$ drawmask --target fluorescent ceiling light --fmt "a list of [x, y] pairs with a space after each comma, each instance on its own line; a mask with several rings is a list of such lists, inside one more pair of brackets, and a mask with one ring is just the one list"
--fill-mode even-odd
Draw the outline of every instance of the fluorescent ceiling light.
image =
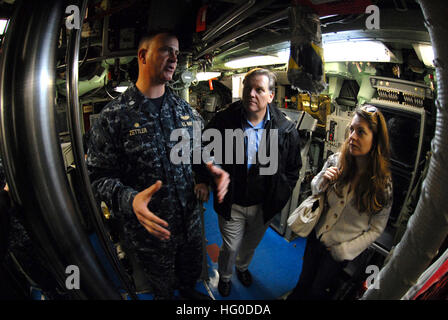
[[225, 63], [225, 67], [236, 69], [249, 67], [269, 65], [282, 64], [287, 64], [289, 57], [289, 50], [282, 50], [276, 55], [272, 55], [254, 56], [231, 60]]
[[0, 35], [3, 35], [5, 31], [8, 21], [9, 20], [4, 19], [0, 19]]
[[324, 53], [324, 58], [325, 62], [340, 62], [344, 61], [369, 62], [393, 62], [395, 56], [381, 41], [370, 41], [367, 40], [363, 41], [342, 41], [323, 43]]
[[219, 72], [200, 72], [196, 74], [196, 80], [199, 81], [205, 81], [210, 79], [219, 77], [222, 74]]
[[434, 53], [433, 48], [431, 45], [423, 44], [413, 44], [414, 49], [417, 55], [422, 62], [427, 66], [435, 67], [434, 66]]

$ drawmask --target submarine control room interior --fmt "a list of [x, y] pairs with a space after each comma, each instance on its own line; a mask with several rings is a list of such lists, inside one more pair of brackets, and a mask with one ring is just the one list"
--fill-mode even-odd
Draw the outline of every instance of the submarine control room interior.
[[[94, 199], [86, 169], [87, 145], [85, 140], [103, 108], [126, 91], [138, 78], [138, 41], [145, 31], [171, 29], [178, 35], [180, 46], [176, 71], [167, 86], [201, 115], [205, 125], [230, 104], [242, 99], [245, 74], [253, 68], [266, 68], [276, 75], [275, 95], [272, 103], [295, 126], [300, 138], [301, 166], [296, 184], [284, 208], [276, 214], [256, 250], [250, 268], [254, 282], [248, 288], [232, 278], [233, 288], [228, 298], [218, 292], [218, 259], [222, 240], [212, 196], [203, 204], [201, 213], [203, 253], [202, 271], [196, 289], [214, 300], [284, 300], [294, 288], [300, 276], [307, 239], [294, 233], [288, 225], [288, 219], [297, 207], [311, 195], [311, 182], [331, 155], [338, 152], [349, 134], [349, 127], [357, 107], [368, 104], [380, 110], [386, 121], [390, 142], [390, 168], [393, 184], [392, 208], [384, 231], [365, 251], [347, 264], [330, 289], [333, 300], [358, 300], [369, 291], [369, 266], [376, 266], [382, 274], [391, 273], [397, 259], [412, 259], [404, 251], [413, 249], [409, 243], [412, 232], [426, 234], [427, 243], [417, 250], [427, 257], [416, 274], [406, 290], [394, 296], [394, 289], [384, 286], [384, 299], [447, 299], [447, 224], [446, 197], [436, 197], [446, 206], [423, 205], [422, 197], [430, 202], [428, 175], [434, 176], [435, 165], [447, 157], [443, 141], [443, 117], [446, 125], [446, 104], [438, 102], [446, 75], [446, 43], [436, 53], [433, 32], [428, 14], [437, 15], [436, 2], [446, 14], [448, 7], [443, 1], [406, 0], [190, 0], [143, 1], [139, 0], [37, 1], [1, 0], [0, 5], [0, 100], [1, 156], [10, 199], [21, 211], [23, 226], [14, 225], [2, 203], [0, 286], [0, 300], [52, 300], [41, 287], [54, 284], [58, 293], [68, 299], [97, 299], [152, 300], [153, 295], [144, 271], [132, 254], [122, 248], [118, 223], [107, 205]], [[88, 265], [90, 286], [74, 290], [66, 289], [67, 266], [78, 259]], [[420, 216], [444, 215], [445, 222], [425, 226], [412, 223], [418, 210]], [[36, 247], [35, 258], [31, 259], [17, 244], [25, 237], [23, 229]], [[302, 50], [302, 58], [311, 56], [303, 47], [313, 41], [314, 59], [294, 60], [293, 53]], [[431, 190], [447, 188], [434, 178]], [[48, 274], [37, 274], [42, 265]]]

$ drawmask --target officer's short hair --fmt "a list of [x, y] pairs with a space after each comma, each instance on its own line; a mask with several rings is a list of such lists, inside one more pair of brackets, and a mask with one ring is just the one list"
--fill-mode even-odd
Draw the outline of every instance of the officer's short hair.
[[267, 69], [260, 68], [256, 68], [251, 70], [245, 75], [243, 82], [243, 86], [251, 77], [258, 75], [263, 75], [267, 76], [269, 80], [268, 82], [269, 90], [274, 93], [275, 93], [276, 78], [276, 76], [274, 73]]
[[160, 29], [156, 30], [152, 30], [154, 31], [144, 33], [141, 37], [139, 42], [138, 49], [139, 50], [149, 42], [156, 36], [160, 34], [165, 34], [169, 37], [173, 37], [178, 39], [178, 36], [172, 30], [168, 29]]

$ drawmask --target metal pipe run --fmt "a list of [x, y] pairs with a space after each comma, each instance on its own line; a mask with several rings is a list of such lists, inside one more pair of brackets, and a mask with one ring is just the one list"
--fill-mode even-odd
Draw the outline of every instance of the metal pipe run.
[[[16, 203], [23, 208], [25, 218], [33, 239], [43, 255], [48, 266], [61, 288], [65, 288], [72, 299], [122, 299], [117, 290], [111, 286], [104, 270], [98, 260], [87, 235], [81, 224], [79, 207], [73, 197], [65, 170], [55, 119], [55, 104], [56, 46], [61, 25], [64, 1], [56, 0], [41, 1], [18, 1], [15, 12], [6, 34], [0, 63], [1, 155], [5, 163], [6, 177], [12, 191], [11, 196]], [[70, 290], [66, 284], [68, 276], [66, 272], [69, 266], [77, 266], [80, 287]]]
[[242, 14], [245, 12], [255, 4], [255, 0], [251, 0], [244, 3], [235, 10], [228, 15], [226, 15], [213, 27], [204, 33], [204, 36], [202, 37], [202, 41], [206, 42], [206, 41], [214, 39], [214, 37], [217, 33], [230, 24], [237, 18]]
[[423, 183], [420, 197], [414, 213], [408, 222], [407, 229], [401, 240], [394, 250], [390, 259], [380, 272], [376, 281], [379, 281], [379, 289], [369, 288], [361, 298], [365, 300], [401, 299], [412, 285], [416, 283], [420, 275], [426, 270], [437, 253], [448, 233], [448, 201], [446, 194], [445, 183], [448, 179], [448, 113], [448, 44], [445, 39], [448, 31], [448, 21], [444, 10], [439, 10], [445, 6], [445, 0], [419, 0], [425, 19], [425, 24], [428, 29], [434, 50], [438, 89], [436, 130], [431, 147], [432, 155], [428, 173]]
[[[92, 223], [102, 247], [115, 272], [117, 273], [122, 285], [126, 290], [131, 298], [137, 300], [133, 283], [126, 273], [118, 259], [113, 246], [109, 239], [105, 229], [100, 211], [98, 207], [93, 193], [84, 158], [83, 138], [80, 129], [82, 124], [81, 119], [81, 108], [79, 103], [78, 86], [79, 64], [79, 53], [81, 37], [81, 29], [73, 30], [70, 34], [66, 57], [67, 61], [66, 75], [67, 109], [68, 121], [75, 167], [75, 172], [77, 179], [80, 183], [77, 187], [75, 198], [77, 197], [84, 205], [85, 214]], [[80, 15], [81, 20], [80, 25], [82, 26], [86, 12], [88, 0], [83, 0]]]
[[228, 43], [257, 30], [264, 27], [277, 22], [288, 18], [288, 9], [285, 9], [249, 25], [240, 29], [240, 30], [234, 32], [218, 41], [218, 42], [198, 53], [195, 59], [199, 59], [199, 58]]

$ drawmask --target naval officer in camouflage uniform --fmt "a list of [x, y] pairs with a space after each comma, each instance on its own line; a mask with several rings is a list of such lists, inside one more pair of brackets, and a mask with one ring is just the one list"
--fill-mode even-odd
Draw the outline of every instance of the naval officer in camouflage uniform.
[[[112, 212], [122, 223], [125, 241], [135, 252], [152, 285], [155, 299], [172, 299], [174, 289], [179, 288], [182, 298], [201, 299], [206, 297], [193, 289], [201, 273], [202, 261], [202, 242], [200, 220], [200, 210], [194, 191], [194, 179], [191, 163], [174, 165], [170, 158], [170, 151], [179, 141], [170, 141], [170, 135], [173, 130], [179, 128], [187, 128], [193, 146], [193, 121], [198, 121], [189, 104], [177, 96], [166, 86], [166, 82], [171, 80], [177, 65], [177, 58], [179, 51], [179, 42], [175, 35], [165, 33], [160, 33], [153, 36], [143, 38], [140, 42], [138, 53], [139, 76], [137, 82], [129, 87], [122, 95], [108, 104], [102, 111], [91, 131], [88, 150], [87, 165], [93, 189], [98, 200], [104, 201]], [[221, 202], [226, 192], [229, 181], [228, 173], [209, 163], [209, 169], [215, 177], [219, 199]]]

